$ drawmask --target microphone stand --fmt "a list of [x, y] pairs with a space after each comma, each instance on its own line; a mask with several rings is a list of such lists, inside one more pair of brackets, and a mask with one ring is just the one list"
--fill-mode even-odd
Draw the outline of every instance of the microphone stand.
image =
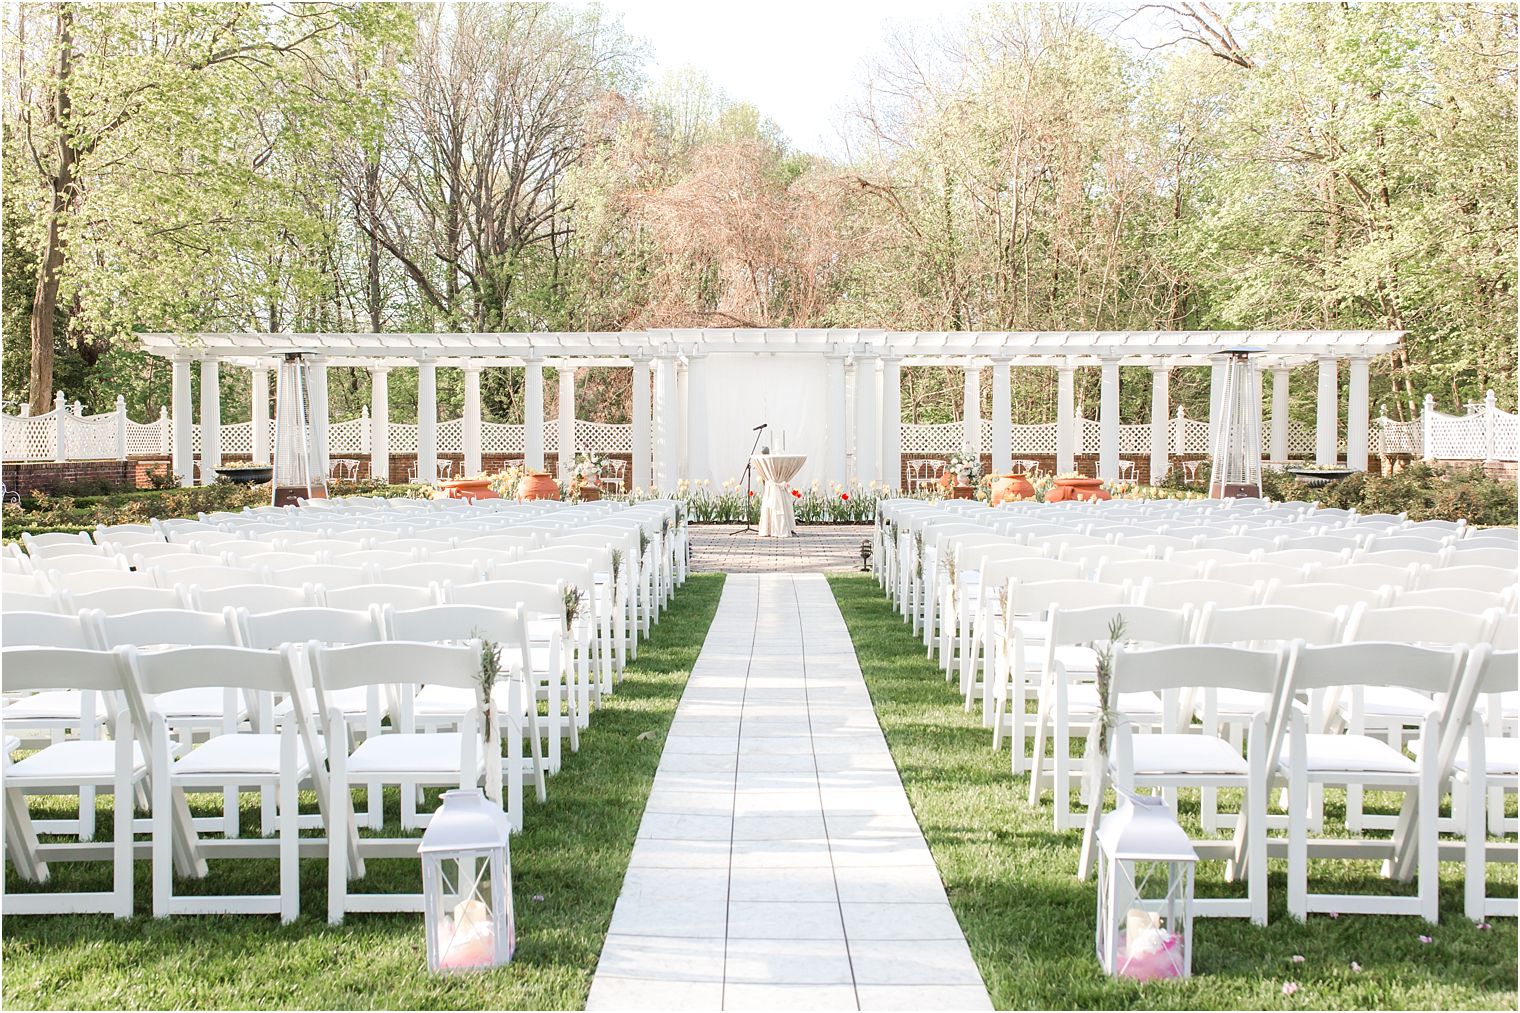
[[763, 431], [768, 428], [768, 424], [763, 424], [755, 429], [756, 435], [750, 454], [747, 458], [744, 473], [746, 488], [746, 496], [743, 503], [745, 522], [744, 527], [728, 534], [733, 535], [757, 531], [750, 523], [748, 515], [748, 504], [752, 496], [753, 458]]

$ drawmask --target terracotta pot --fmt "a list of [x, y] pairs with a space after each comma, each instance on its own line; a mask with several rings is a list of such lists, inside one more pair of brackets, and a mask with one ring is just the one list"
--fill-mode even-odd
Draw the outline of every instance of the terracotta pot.
[[446, 498], [471, 500], [501, 498], [490, 486], [490, 479], [485, 477], [444, 480], [440, 484]]
[[560, 498], [558, 484], [554, 478], [547, 473], [531, 473], [523, 477], [519, 485], [519, 500], [525, 501], [536, 500], [556, 500]]
[[957, 484], [950, 489], [950, 498], [961, 500], [962, 499], [968, 500], [975, 498], [975, 487], [969, 484]]
[[990, 500], [993, 507], [1013, 498], [1034, 498], [1034, 489], [1027, 477], [1021, 474], [1004, 474], [991, 477]]
[[1046, 496], [1046, 502], [1057, 502], [1083, 500], [1107, 500], [1111, 498], [1110, 494], [1101, 488], [1102, 480], [1095, 478], [1056, 478], [1054, 482], [1054, 486]]
[[581, 485], [579, 492], [579, 498], [581, 502], [594, 502], [599, 501], [602, 497], [602, 490], [600, 485], [591, 484]]

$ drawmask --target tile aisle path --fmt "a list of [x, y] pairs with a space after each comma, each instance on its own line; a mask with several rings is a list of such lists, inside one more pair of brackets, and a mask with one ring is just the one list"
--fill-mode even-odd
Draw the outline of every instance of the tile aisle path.
[[674, 718], [588, 1000], [588, 1009], [991, 1009], [990, 1001], [886, 747], [845, 625], [825, 579], [820, 574], [733, 574], [726, 582], [718, 610]]

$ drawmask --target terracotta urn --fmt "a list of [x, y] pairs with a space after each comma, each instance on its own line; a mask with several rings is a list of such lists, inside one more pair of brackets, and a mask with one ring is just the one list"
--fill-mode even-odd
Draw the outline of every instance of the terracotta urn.
[[491, 487], [491, 478], [482, 476], [478, 477], [443, 480], [440, 484], [446, 498], [471, 500], [501, 498]]
[[519, 485], [518, 499], [523, 501], [538, 500], [559, 500], [559, 489], [557, 481], [547, 472], [530, 472], [523, 477]]
[[1056, 502], [1086, 500], [1107, 500], [1111, 498], [1110, 494], [1102, 488], [1102, 480], [1097, 478], [1075, 477], [1077, 478], [1055, 478], [1053, 484], [1053, 488], [1046, 495], [1045, 502]]
[[992, 476], [989, 489], [991, 505], [996, 506], [1013, 498], [1034, 498], [1034, 487], [1025, 475], [1012, 473]]

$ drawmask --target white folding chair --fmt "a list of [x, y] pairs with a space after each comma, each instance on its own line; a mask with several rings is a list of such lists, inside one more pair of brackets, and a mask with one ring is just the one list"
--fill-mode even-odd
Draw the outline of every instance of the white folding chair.
[[[307, 653], [319, 698], [324, 701], [322, 727], [328, 753], [334, 811], [328, 817], [328, 921], [338, 925], [347, 911], [420, 911], [422, 896], [352, 892], [348, 879], [364, 876], [362, 856], [406, 857], [416, 855], [416, 838], [356, 839], [360, 860], [349, 861], [350, 834], [356, 835], [350, 786], [352, 781], [397, 784], [406, 796], [413, 785], [470, 788], [478, 785], [485, 769], [485, 751], [500, 756], [501, 742], [481, 744], [482, 713], [479, 703], [463, 715], [457, 732], [416, 733], [406, 710], [400, 716], [399, 727], [350, 747], [347, 720], [336, 706], [325, 706], [330, 693], [375, 685], [400, 685], [403, 697], [411, 697], [414, 684], [424, 678], [429, 683], [480, 692], [481, 644], [476, 640], [461, 646], [394, 642], [338, 647], [307, 646]], [[418, 814], [416, 821], [424, 825], [428, 817]]]
[[442, 592], [437, 583], [422, 586], [400, 583], [367, 583], [344, 587], [317, 587], [317, 594], [320, 601], [327, 607], [336, 609], [359, 610], [388, 605], [392, 607], [407, 609], [440, 604]]
[[[5, 915], [107, 913], [123, 919], [131, 916], [133, 905], [133, 798], [149, 772], [135, 740], [130, 719], [118, 713], [119, 736], [113, 741], [82, 738], [52, 743], [14, 763], [7, 748], [2, 757], [4, 790], [3, 850], [21, 880], [44, 885], [51, 877], [48, 861], [90, 860], [103, 851], [113, 864], [112, 890], [100, 892], [5, 892], [0, 904]], [[113, 701], [119, 699], [125, 677], [122, 659], [113, 653], [70, 648], [6, 646], [0, 653], [7, 690], [38, 695], [73, 694]], [[112, 843], [105, 848], [82, 844], [41, 845], [27, 806], [26, 795], [80, 794], [82, 806], [86, 794], [93, 814], [94, 792], [104, 786], [114, 795], [114, 830]]]

